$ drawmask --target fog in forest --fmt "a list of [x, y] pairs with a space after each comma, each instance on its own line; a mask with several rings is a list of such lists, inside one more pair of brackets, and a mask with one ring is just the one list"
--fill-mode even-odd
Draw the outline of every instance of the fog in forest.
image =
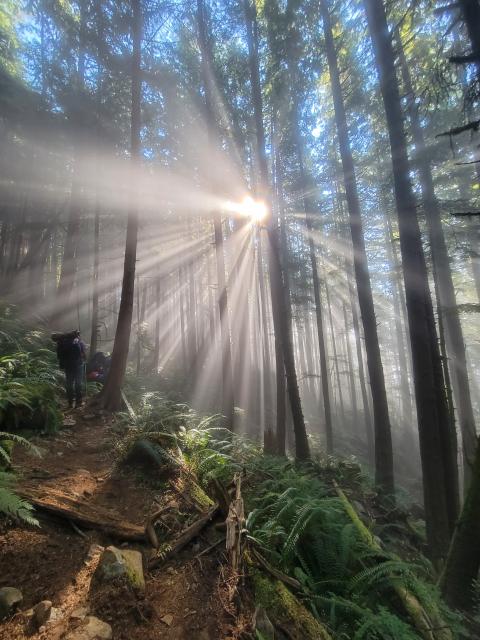
[[[478, 58], [468, 63], [451, 62], [470, 48], [468, 26], [458, 15], [425, 2], [388, 4], [389, 44], [401, 117], [398, 132], [382, 91], [392, 79], [388, 65], [378, 72], [378, 55], [387, 55], [380, 39], [370, 36], [375, 20], [358, 2], [242, 2], [105, 2], [78, 0], [71, 2], [7, 2], [0, 11], [0, 296], [20, 308], [22, 315], [61, 332], [78, 328], [92, 351], [112, 352], [122, 305], [130, 305], [131, 323], [127, 368], [144, 377], [158, 374], [159, 383], [181, 390], [178, 397], [204, 414], [223, 413], [232, 429], [277, 452], [298, 453], [299, 425], [304, 422], [310, 450], [359, 459], [373, 476], [391, 451], [396, 484], [417, 501], [423, 500], [419, 423], [440, 401], [420, 380], [440, 382], [456, 440], [456, 461], [460, 479], [479, 423], [480, 401], [480, 276], [478, 92]], [[433, 346], [430, 370], [419, 350], [427, 336]], [[136, 231], [127, 238], [130, 272], [125, 257], [127, 221]], [[292, 384], [298, 384], [300, 403], [292, 407]], [[289, 340], [293, 359], [281, 356]]]

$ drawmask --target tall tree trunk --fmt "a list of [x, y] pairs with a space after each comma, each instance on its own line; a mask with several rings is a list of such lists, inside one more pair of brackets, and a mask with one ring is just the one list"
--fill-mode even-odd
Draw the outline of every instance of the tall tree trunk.
[[458, 4], [460, 7], [470, 41], [471, 41], [472, 53], [477, 56], [476, 64], [477, 74], [480, 78], [480, 3], [476, 0], [459, 0]]
[[159, 369], [160, 353], [160, 309], [162, 308], [161, 301], [161, 282], [159, 274], [155, 279], [155, 318], [154, 341], [153, 360], [153, 364], [152, 369], [154, 374], [157, 374]]
[[352, 353], [350, 339], [350, 333], [348, 325], [347, 306], [344, 300], [343, 302], [343, 313], [345, 329], [345, 340], [347, 357], [349, 378], [351, 400], [353, 420], [355, 426], [358, 422], [358, 406], [354, 372]]
[[475, 603], [473, 583], [478, 577], [480, 565], [480, 438], [477, 442], [477, 448], [472, 471], [471, 482], [467, 492], [462, 511], [453, 536], [445, 567], [440, 582], [442, 593], [446, 601], [452, 608], [471, 609]]
[[[433, 267], [433, 274], [438, 293], [437, 301], [439, 318], [443, 323], [449, 365], [451, 373], [452, 388], [462, 437], [465, 485], [468, 485], [470, 472], [475, 458], [476, 442], [476, 432], [467, 369], [465, 346], [457, 305], [448, 252], [445, 240], [438, 201], [435, 195], [433, 178], [423, 133], [408, 65], [404, 52], [399, 30], [396, 30], [396, 39], [400, 60], [404, 87], [409, 99], [408, 110], [422, 193], [422, 199], [428, 227]], [[480, 31], [480, 22], [476, 29]]]
[[[470, 247], [469, 251], [472, 267], [472, 272], [478, 301], [480, 304], [480, 231], [477, 224], [470, 219], [469, 224], [471, 230]], [[478, 179], [480, 183], [480, 177]]]
[[394, 489], [393, 454], [390, 421], [384, 375], [377, 330], [377, 326], [362, 224], [354, 164], [350, 144], [348, 128], [338, 65], [332, 31], [331, 21], [327, 0], [321, 0], [320, 4], [323, 22], [326, 48], [332, 91], [338, 140], [343, 171], [353, 249], [353, 262], [362, 323], [364, 332], [367, 363], [372, 394], [375, 437], [375, 478], [377, 485], [393, 497]]
[[99, 254], [100, 222], [100, 206], [98, 192], [97, 195], [97, 201], [95, 206], [94, 223], [94, 235], [93, 258], [93, 269], [92, 284], [93, 288], [92, 297], [91, 334], [90, 347], [90, 354], [93, 355], [97, 352], [97, 347], [99, 324]]
[[[314, 243], [311, 232], [309, 235], [309, 253], [312, 272], [315, 307], [315, 311], [320, 360], [320, 366], [322, 394], [325, 422], [325, 428], [327, 452], [332, 454], [333, 450], [333, 431], [328, 366], [328, 353], [324, 325], [322, 304], [321, 297], [321, 286]], [[308, 225], [309, 216], [307, 211], [307, 223]]]
[[[268, 252], [275, 340], [280, 340], [282, 348], [295, 437], [295, 451], [297, 459], [304, 460], [310, 457], [309, 447], [298, 385], [290, 325], [287, 310], [287, 304], [282, 276], [282, 268], [278, 235], [278, 227], [274, 223], [274, 218], [270, 213], [270, 218], [267, 224], [267, 234], [269, 242], [269, 252]], [[263, 120], [263, 111], [259, 69], [258, 48], [258, 38], [255, 6], [251, 4], [250, 0], [244, 0], [245, 17], [249, 55], [250, 76], [256, 132], [258, 162], [262, 194], [269, 200], [268, 195], [268, 169], [265, 148], [265, 136]]]
[[409, 372], [407, 355], [409, 346], [405, 344], [402, 323], [400, 298], [403, 292], [400, 288], [396, 271], [397, 267], [392, 245], [392, 237], [391, 224], [388, 215], [387, 210], [385, 210], [385, 242], [387, 258], [392, 274], [390, 279], [392, 291], [393, 308], [397, 346], [398, 356], [398, 360], [402, 414], [402, 421], [406, 428], [410, 429], [413, 421], [412, 403], [408, 373]]
[[346, 421], [343, 393], [343, 387], [341, 383], [339, 365], [339, 360], [337, 348], [337, 341], [334, 328], [332, 308], [330, 297], [330, 288], [325, 280], [325, 286], [327, 309], [331, 340], [332, 344], [333, 364], [334, 367], [337, 386], [339, 403], [338, 404], [340, 411], [340, 419], [343, 427]]
[[[57, 293], [58, 299], [57, 308], [53, 317], [57, 321], [63, 318], [70, 319], [64, 310], [71, 307], [72, 295], [75, 285], [78, 255], [78, 247], [80, 235], [82, 183], [82, 169], [84, 160], [82, 156], [82, 150], [80, 140], [83, 133], [83, 123], [86, 115], [80, 111], [73, 115], [73, 122], [77, 137], [74, 141], [74, 153], [72, 182], [69, 213], [65, 238], [61, 269]], [[78, 61], [75, 82], [75, 90], [80, 97], [84, 89], [85, 75], [85, 54], [84, 47], [87, 5], [86, 0], [80, 0], [80, 7], [79, 44]]]
[[183, 372], [186, 379], [189, 375], [188, 356], [186, 329], [185, 326], [185, 284], [182, 275], [183, 271], [181, 265], [178, 270], [178, 278], [179, 282], [178, 293], [179, 311], [180, 321], [181, 343], [182, 354]]
[[352, 313], [352, 322], [354, 331], [359, 380], [362, 398], [367, 446], [367, 453], [369, 461], [374, 462], [374, 442], [373, 427], [370, 409], [369, 399], [365, 377], [365, 373], [363, 359], [357, 309], [356, 302], [353, 290], [353, 286], [349, 275], [348, 280], [349, 296]]
[[[327, 360], [328, 356], [323, 323], [323, 314], [321, 298], [321, 283], [319, 277], [316, 250], [313, 235], [312, 213], [314, 209], [313, 204], [307, 196], [308, 189], [307, 178], [305, 171], [303, 144], [298, 119], [298, 106], [295, 98], [293, 113], [294, 120], [293, 125], [295, 134], [297, 153], [299, 163], [300, 181], [302, 185], [302, 202], [308, 234], [309, 257], [312, 274], [317, 330], [317, 335], [319, 347], [323, 405], [325, 421], [326, 444], [327, 452], [332, 453], [334, 448], [330, 392], [328, 378]], [[342, 414], [343, 412], [343, 397], [342, 399]]]
[[[127, 225], [122, 290], [110, 370], [102, 395], [102, 405], [108, 410], [118, 410], [121, 405], [121, 391], [126, 369], [130, 340], [134, 298], [138, 227], [138, 201], [136, 192], [131, 192]], [[142, 27], [142, 9], [141, 0], [131, 0], [132, 16], [132, 36], [133, 46], [131, 80], [131, 164], [133, 176], [132, 184], [135, 184], [140, 164], [141, 146], [140, 132], [141, 126], [141, 98], [142, 88], [141, 65]]]
[[138, 274], [136, 276], [136, 342], [136, 375], [139, 376], [141, 367], [141, 339], [140, 302], [140, 282]]
[[[218, 292], [218, 303], [220, 319], [220, 325], [222, 373], [222, 412], [228, 427], [233, 428], [234, 424], [234, 407], [231, 340], [230, 324], [228, 314], [228, 296], [225, 277], [225, 264], [223, 226], [220, 213], [216, 213], [213, 220], [216, 264]], [[210, 144], [212, 143], [215, 124], [215, 116], [212, 103], [214, 92], [213, 80], [212, 55], [207, 30], [207, 20], [204, 0], [197, 0], [197, 16], [199, 43], [201, 54], [202, 79], [205, 96], [205, 101], [208, 136]]]
[[386, 117], [391, 150], [395, 195], [396, 199], [408, 318], [412, 348], [413, 371], [420, 439], [427, 535], [431, 555], [434, 561], [439, 561], [445, 556], [458, 511], [458, 494], [454, 491], [457, 485], [456, 450], [452, 438], [441, 363], [425, 259], [411, 182], [399, 87], [394, 64], [394, 54], [384, 6], [382, 0], [364, 0], [369, 30], [371, 35]]
[[264, 423], [264, 449], [266, 453], [285, 455], [285, 381], [283, 359], [283, 353], [277, 354], [280, 368], [276, 368], [277, 376], [281, 378], [276, 380], [277, 388], [276, 425], [275, 435], [272, 422], [273, 408], [273, 399], [271, 379], [272, 368], [271, 364], [270, 345], [265, 287], [261, 237], [259, 233], [257, 247], [257, 268], [259, 284], [259, 297], [261, 325], [263, 333], [263, 376], [265, 425]]

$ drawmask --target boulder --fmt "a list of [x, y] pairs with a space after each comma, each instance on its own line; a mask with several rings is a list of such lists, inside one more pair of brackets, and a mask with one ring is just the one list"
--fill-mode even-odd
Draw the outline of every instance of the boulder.
[[33, 609], [32, 622], [35, 628], [39, 628], [44, 625], [50, 618], [52, 611], [52, 602], [47, 600], [38, 603]]
[[158, 443], [150, 441], [146, 439], [140, 439], [135, 442], [128, 453], [125, 459], [126, 464], [138, 468], [145, 473], [150, 474], [153, 472], [161, 475], [169, 472], [172, 468], [172, 463], [171, 456], [167, 456], [162, 448]]
[[65, 640], [111, 640], [112, 636], [112, 629], [110, 625], [93, 616], [87, 616], [80, 626], [66, 635]]
[[145, 582], [143, 570], [143, 562], [141, 552], [134, 550], [122, 549], [112, 546], [108, 546], [103, 552], [95, 574], [103, 581], [109, 581], [118, 578], [124, 578], [130, 586], [136, 590], [144, 592], [145, 588]]
[[0, 589], [0, 620], [5, 618], [15, 612], [18, 606], [23, 600], [23, 596], [20, 590], [13, 587], [4, 587]]

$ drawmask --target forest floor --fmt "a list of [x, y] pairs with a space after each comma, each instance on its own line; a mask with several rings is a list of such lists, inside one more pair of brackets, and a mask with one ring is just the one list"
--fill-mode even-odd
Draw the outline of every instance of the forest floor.
[[[0, 587], [11, 586], [21, 590], [24, 598], [19, 613], [0, 627], [0, 640], [31, 638], [35, 640], [59, 640], [67, 636], [78, 623], [78, 613], [81, 607], [112, 626], [114, 640], [176, 639], [215, 640], [239, 637], [239, 629], [228, 605], [229, 587], [223, 571], [224, 555], [220, 544], [209, 552], [209, 548], [219, 535], [212, 525], [181, 553], [157, 569], [145, 573], [145, 595], [135, 595], [131, 590], [114, 587], [97, 589], [92, 578], [104, 547], [112, 544], [142, 551], [145, 562], [153, 551], [147, 544], [120, 541], [112, 533], [75, 525], [67, 519], [36, 509], [40, 527], [0, 524], [1, 571]], [[23, 470], [17, 490], [27, 496], [57, 501], [60, 505], [71, 500], [90, 514], [109, 515], [112, 522], [122, 525], [126, 530], [143, 531], [148, 515], [169, 502], [180, 512], [189, 508], [174, 482], [165, 482], [162, 487], [148, 486], [137, 472], [115, 464], [115, 422], [109, 417], [92, 414], [88, 407], [65, 413], [65, 426], [56, 436], [33, 439], [43, 452], [42, 458], [29, 456], [22, 450], [15, 451], [14, 462]], [[50, 600], [56, 611], [56, 620], [34, 633], [28, 630], [26, 611], [43, 600]]]

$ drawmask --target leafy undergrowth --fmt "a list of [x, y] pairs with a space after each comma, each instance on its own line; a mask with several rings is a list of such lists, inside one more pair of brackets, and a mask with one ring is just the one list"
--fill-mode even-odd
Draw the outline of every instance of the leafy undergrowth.
[[[242, 474], [247, 516], [247, 546], [257, 551], [275, 569], [299, 582], [296, 596], [336, 639], [409, 640], [426, 637], [447, 639], [465, 637], [460, 618], [444, 605], [435, 586], [435, 573], [429, 562], [418, 550], [422, 543], [421, 533], [410, 520], [406, 511], [383, 503], [354, 461], [318, 457], [315, 461], [301, 466], [288, 459], [265, 456], [258, 446], [215, 425], [215, 417], [202, 420], [186, 407], [166, 401], [160, 395], [150, 394], [138, 405], [136, 419], [124, 417], [130, 426], [120, 448], [123, 456], [137, 441], [145, 439], [164, 451], [166, 456], [180, 464], [187, 464], [207, 493], [215, 479], [228, 487], [235, 472]], [[265, 582], [252, 579], [252, 588], [257, 589], [256, 600], [265, 604], [265, 594], [259, 592], [259, 586]]]
[[45, 331], [30, 327], [19, 319], [14, 306], [4, 304], [0, 309], [0, 511], [10, 517], [25, 521], [30, 524], [38, 524], [32, 515], [32, 506], [14, 493], [15, 477], [10, 465], [10, 454], [14, 443], [25, 447], [34, 454], [38, 454], [38, 450], [30, 444], [28, 440], [17, 433], [19, 430], [40, 431], [52, 434], [59, 428], [62, 418], [58, 405], [59, 381], [55, 354]]
[[52, 344], [44, 330], [30, 327], [19, 318], [14, 307], [7, 305], [0, 308], [0, 428], [10, 431], [19, 429], [38, 430], [53, 434], [59, 427], [61, 422], [61, 414], [58, 407], [59, 375], [55, 354]]

